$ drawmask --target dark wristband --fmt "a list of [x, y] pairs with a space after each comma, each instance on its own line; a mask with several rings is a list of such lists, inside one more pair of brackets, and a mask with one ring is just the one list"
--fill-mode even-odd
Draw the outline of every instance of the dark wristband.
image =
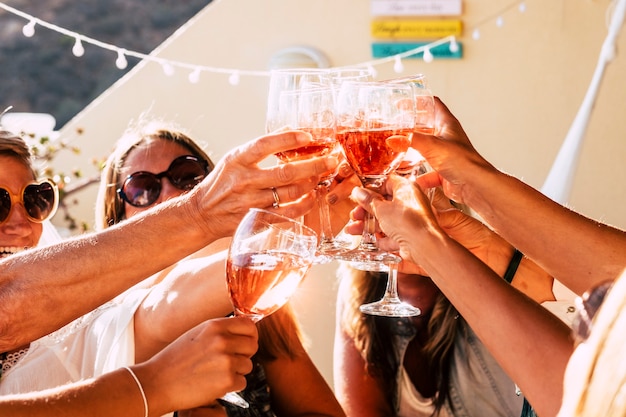
[[511, 283], [517, 270], [520, 263], [523, 257], [523, 253], [516, 249], [515, 250], [503, 277], [508, 283]]

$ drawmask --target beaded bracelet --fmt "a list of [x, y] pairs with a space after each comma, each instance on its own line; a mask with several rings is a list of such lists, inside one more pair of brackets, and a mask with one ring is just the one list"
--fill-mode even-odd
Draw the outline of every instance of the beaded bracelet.
[[509, 264], [503, 277], [508, 283], [511, 283], [517, 270], [520, 263], [523, 257], [523, 253], [516, 249], [515, 250]]
[[149, 413], [148, 404], [146, 396], [142, 386], [139, 380], [133, 371], [127, 366], [123, 367], [123, 368], [127, 370], [131, 375], [135, 381], [140, 391], [143, 400], [145, 413], [143, 416], [148, 417]]

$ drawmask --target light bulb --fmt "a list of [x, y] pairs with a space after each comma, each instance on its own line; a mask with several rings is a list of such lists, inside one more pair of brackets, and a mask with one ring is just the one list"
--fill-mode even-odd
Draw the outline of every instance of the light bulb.
[[116, 60], [115, 63], [118, 69], [122, 70], [126, 68], [128, 64], [123, 50], [119, 49], [121, 50], [118, 50], [118, 55]]
[[200, 73], [200, 69], [198, 68], [197, 68], [192, 72], [190, 73], [188, 77], [190, 83], [195, 84], [199, 82]]
[[459, 47], [458, 43], [454, 37], [450, 42], [449, 47], [450, 52], [455, 53], [459, 51]]
[[74, 45], [72, 49], [72, 52], [74, 56], [79, 57], [83, 56], [85, 51], [81, 41], [79, 37], [76, 37], [76, 40]]
[[34, 36], [35, 32], [35, 28], [36, 22], [34, 19], [29, 21], [29, 23], [25, 25], [22, 29], [23, 35], [30, 38], [30, 37]]
[[396, 57], [395, 55], [394, 71], [397, 73], [402, 73], [404, 69], [402, 61], [400, 56], [398, 54]]
[[429, 63], [433, 61], [434, 57], [429, 48], [426, 48], [424, 51], [423, 56], [423, 60], [428, 63]]
[[234, 71], [229, 77], [229, 83], [234, 86], [234, 85], [238, 85], [240, 80], [239, 72], [238, 71]]
[[166, 76], [173, 76], [175, 71], [174, 67], [169, 63], [168, 62], [164, 62], [162, 65], [163, 71]]
[[474, 40], [478, 40], [480, 37], [480, 31], [478, 29], [474, 29], [472, 33], [472, 37]]
[[519, 4], [519, 11], [523, 13], [526, 11], [526, 4], [523, 2]]
[[502, 27], [504, 23], [504, 21], [502, 17], [500, 16], [496, 19], [496, 23], [497, 27]]

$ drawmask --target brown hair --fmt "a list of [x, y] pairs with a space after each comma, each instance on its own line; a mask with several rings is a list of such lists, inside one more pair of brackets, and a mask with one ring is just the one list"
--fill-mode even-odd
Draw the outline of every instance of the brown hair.
[[125, 218], [124, 204], [117, 192], [124, 179], [121, 175], [121, 171], [131, 151], [150, 142], [161, 140], [173, 142], [188, 150], [191, 154], [200, 158], [208, 163], [209, 172], [213, 170], [214, 164], [206, 152], [193, 140], [180, 130], [161, 122], [151, 122], [135, 128], [129, 129], [119, 140], [114, 150], [107, 160], [103, 169], [96, 204], [95, 222], [96, 229], [103, 229], [118, 223]]
[[[387, 273], [357, 270], [343, 264], [338, 271], [341, 278], [349, 280], [349, 295], [341, 319], [341, 325], [344, 330], [353, 340], [366, 364], [366, 371], [380, 383], [390, 404], [397, 408], [397, 373], [403, 359], [398, 357], [394, 343], [392, 322], [399, 319], [362, 314], [359, 309], [360, 304], [372, 302], [381, 298], [385, 290]], [[440, 293], [428, 318], [428, 330], [430, 338], [423, 349], [431, 368], [430, 374], [436, 376], [437, 396], [434, 401], [437, 414], [449, 397], [449, 373], [454, 347], [454, 341], [459, 327], [460, 319], [456, 310], [444, 295]]]

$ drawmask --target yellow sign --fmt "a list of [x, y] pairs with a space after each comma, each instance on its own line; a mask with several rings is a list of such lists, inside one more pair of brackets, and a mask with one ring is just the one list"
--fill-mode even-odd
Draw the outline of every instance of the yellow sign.
[[454, 35], [455, 36], [460, 36], [462, 31], [462, 21], [454, 19], [447, 19], [443, 20], [379, 20], [371, 22], [371, 32], [373, 37], [385, 39], [402, 39], [437, 38]]

